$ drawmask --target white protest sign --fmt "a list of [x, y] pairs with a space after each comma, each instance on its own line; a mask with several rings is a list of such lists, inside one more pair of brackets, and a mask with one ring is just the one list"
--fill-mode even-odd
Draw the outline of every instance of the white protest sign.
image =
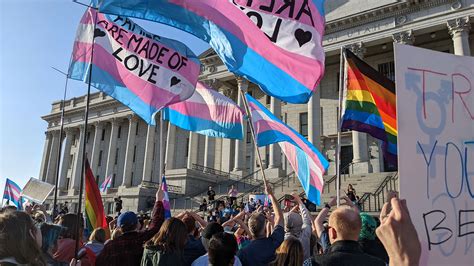
[[400, 183], [400, 197], [407, 199], [408, 207], [422, 246], [420, 265], [473, 265], [474, 259], [474, 57], [464, 57], [403, 45], [396, 45], [395, 52], [398, 135], [398, 152]]
[[43, 204], [43, 203], [49, 195], [54, 188], [55, 186], [45, 182], [39, 180], [35, 178], [31, 177], [30, 179], [23, 189], [21, 194], [22, 196], [23, 197], [28, 199], [39, 204]]

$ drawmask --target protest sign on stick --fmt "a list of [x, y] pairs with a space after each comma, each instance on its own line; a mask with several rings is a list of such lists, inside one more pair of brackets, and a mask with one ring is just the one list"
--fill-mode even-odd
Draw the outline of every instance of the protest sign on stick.
[[400, 197], [407, 199], [408, 207], [422, 246], [420, 265], [472, 265], [474, 258], [474, 84], [474, 57], [465, 57], [404, 45], [395, 45], [395, 52], [397, 109], [398, 123], [398, 147], [400, 186]]
[[54, 185], [44, 182], [35, 178], [31, 177], [30, 179], [23, 189], [21, 196], [29, 200], [39, 204], [43, 204], [43, 203], [52, 191], [54, 189]]

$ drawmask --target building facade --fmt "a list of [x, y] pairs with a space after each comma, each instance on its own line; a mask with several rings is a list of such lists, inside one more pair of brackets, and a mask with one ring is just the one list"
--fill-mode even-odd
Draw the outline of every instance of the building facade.
[[[160, 135], [160, 119], [157, 115], [157, 126], [150, 126], [133, 114], [129, 109], [102, 93], [95, 93], [90, 96], [89, 124], [87, 130], [83, 127], [86, 96], [71, 99], [64, 102], [65, 113], [63, 139], [59, 138], [61, 102], [53, 102], [51, 113], [42, 117], [48, 124], [40, 173], [40, 179], [54, 184], [58, 160], [60, 155], [59, 180], [60, 201], [76, 202], [79, 187], [82, 153], [86, 153], [99, 184], [109, 175], [113, 176], [113, 186], [104, 195], [107, 211], [112, 212], [114, 197], [121, 196], [126, 210], [140, 210], [148, 208], [154, 196], [154, 187], [160, 178], [160, 145], [164, 145], [165, 166], [168, 183], [175, 193], [175, 197], [192, 195], [225, 178], [228, 172], [242, 177], [254, 173], [259, 167], [248, 126], [243, 140], [218, 139], [204, 136], [183, 130], [167, 123], [163, 124], [166, 134]], [[288, 104], [266, 95], [255, 85], [230, 73], [212, 50], [207, 51], [200, 56], [202, 65], [200, 79], [242, 106], [241, 92], [246, 91], [267, 106], [272, 112], [307, 138], [326, 156], [330, 163], [327, 175], [335, 175], [335, 151], [337, 138], [340, 53], [342, 47], [348, 48], [390, 79], [395, 77], [393, 46], [394, 42], [465, 56], [473, 55], [474, 49], [474, 33], [471, 29], [474, 22], [474, 0], [454, 1], [450, 0], [410, 1], [383, 0], [379, 1], [359, 0], [333, 0], [326, 2], [326, 31], [323, 43], [326, 55], [325, 76], [308, 104]], [[393, 166], [387, 164], [382, 156], [380, 142], [364, 133], [348, 131], [342, 133], [341, 169], [353, 173], [372, 173], [395, 170]], [[260, 148], [265, 170], [272, 179], [283, 177], [292, 171], [277, 145]], [[82, 149], [85, 134], [86, 150]], [[62, 151], [58, 152], [61, 141]]]

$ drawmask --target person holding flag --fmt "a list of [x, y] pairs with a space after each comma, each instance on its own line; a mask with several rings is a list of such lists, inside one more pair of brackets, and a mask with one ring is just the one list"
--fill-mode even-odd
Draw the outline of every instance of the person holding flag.
[[169, 200], [168, 189], [165, 176], [164, 174], [162, 177], [162, 180], [160, 188], [161, 189], [163, 193], [163, 197], [162, 201], [164, 210], [164, 218], [167, 219], [171, 217], [170, 203]]
[[115, 265], [126, 266], [139, 265], [143, 254], [143, 243], [151, 239], [159, 230], [165, 219], [165, 214], [164, 203], [165, 193], [159, 188], [156, 194], [156, 199], [152, 213], [151, 221], [147, 229], [142, 231], [137, 231], [138, 217], [134, 212], [128, 211], [121, 214], [117, 220], [117, 227], [121, 229], [123, 235], [114, 240], [110, 240], [96, 259], [96, 265], [99, 266], [104, 265], [111, 266]]

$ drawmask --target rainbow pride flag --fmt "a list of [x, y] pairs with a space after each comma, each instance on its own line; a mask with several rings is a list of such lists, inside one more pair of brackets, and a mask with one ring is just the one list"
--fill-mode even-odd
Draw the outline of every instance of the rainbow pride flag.
[[197, 133], [214, 137], [237, 139], [243, 139], [243, 131], [244, 113], [237, 104], [227, 97], [199, 82], [198, 82], [195, 92], [189, 99], [169, 106], [163, 110], [163, 116], [165, 120], [169, 120], [172, 124], [189, 131], [193, 131]]
[[292, 128], [281, 121], [259, 102], [248, 94], [245, 95], [248, 101], [256, 136], [258, 146], [260, 147], [269, 145], [274, 143], [278, 143], [296, 174], [309, 200], [315, 204], [320, 205], [320, 197], [324, 183], [323, 176], [329, 165], [328, 161], [321, 154], [309, 141]]
[[161, 189], [164, 193], [163, 205], [164, 209], [164, 215], [165, 219], [167, 219], [171, 217], [170, 201], [169, 198], [168, 189], [165, 176], [164, 175], [162, 176]]
[[325, 54], [322, 45], [325, 23], [324, 0], [296, 0], [292, 1], [244, 0], [136, 0], [132, 1], [114, 0], [92, 0], [94, 4], [101, 12], [132, 17], [154, 21], [172, 26], [192, 34], [209, 43], [230, 71], [244, 77], [260, 86], [265, 93], [289, 103], [306, 103], [324, 75]]
[[85, 190], [86, 188], [85, 199], [86, 223], [90, 233], [96, 228], [100, 227], [107, 231], [108, 231], [108, 225], [107, 223], [101, 196], [99, 189], [92, 171], [89, 164], [89, 162], [86, 158], [85, 165]]
[[[147, 32], [128, 18], [98, 13], [93, 9], [89, 8], [82, 17], [78, 28], [73, 50], [72, 59], [69, 72], [70, 78], [87, 81], [89, 77], [89, 68], [92, 67], [91, 85], [127, 106], [148, 123], [154, 125], [155, 121], [154, 117], [155, 113], [170, 104], [185, 100], [193, 94], [200, 70], [200, 62], [191, 50], [182, 43]], [[94, 58], [90, 66], [92, 53]]]
[[351, 52], [352, 51], [345, 49], [346, 72], [347, 82], [345, 87], [341, 129], [349, 129], [367, 133], [373, 137], [382, 140], [382, 148], [385, 159], [393, 165], [397, 165], [397, 129], [396, 106], [395, 83], [378, 72]]

